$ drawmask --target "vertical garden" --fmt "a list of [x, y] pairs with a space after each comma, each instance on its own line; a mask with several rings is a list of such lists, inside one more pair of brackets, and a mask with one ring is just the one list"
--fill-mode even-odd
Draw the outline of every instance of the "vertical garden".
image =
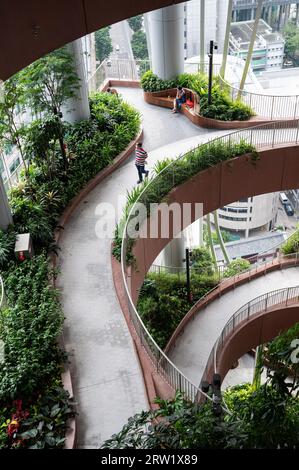
[[[0, 144], [2, 148], [9, 143], [17, 150], [23, 167], [19, 181], [8, 193], [14, 223], [5, 231], [0, 231], [0, 269], [5, 288], [6, 302], [0, 313], [0, 338], [4, 344], [4, 360], [0, 365], [0, 449], [13, 448], [58, 448], [64, 446], [68, 419], [75, 414], [67, 392], [62, 387], [61, 373], [69, 360], [60, 342], [64, 319], [54, 282], [57, 274], [49, 262], [49, 253], [60, 253], [54, 242], [54, 233], [60, 216], [71, 199], [83, 188], [85, 184], [127, 147], [139, 132], [140, 120], [137, 112], [117, 96], [104, 93], [94, 93], [90, 98], [91, 119], [70, 125], [65, 122], [62, 113], [79, 86], [78, 78], [74, 72], [72, 60], [65, 47], [40, 59], [4, 83], [4, 99], [0, 106]], [[14, 254], [16, 235], [29, 232], [32, 237], [35, 255], [32, 259], [18, 261]], [[22, 118], [25, 113], [32, 115], [28, 123]]]

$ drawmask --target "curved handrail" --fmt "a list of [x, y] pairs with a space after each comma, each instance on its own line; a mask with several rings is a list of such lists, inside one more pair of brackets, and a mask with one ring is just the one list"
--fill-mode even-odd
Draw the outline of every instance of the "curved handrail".
[[[152, 183], [158, 179], [167, 170], [178, 160], [174, 160], [165, 167], [156, 177], [151, 179], [144, 187], [136, 202], [131, 208], [127, 217], [122, 235], [121, 260], [121, 268], [130, 317], [135, 330], [145, 351], [160, 374], [173, 388], [178, 389], [194, 402], [198, 394], [205, 395], [201, 390], [186, 378], [178, 368], [174, 365], [157, 344], [150, 334], [138, 313], [130, 294], [130, 289], [127, 281], [129, 277], [126, 272], [126, 258], [129, 239], [126, 235], [128, 231], [128, 224], [138, 202]], [[282, 144], [298, 144], [299, 140], [299, 120], [293, 121], [294, 127], [288, 129], [285, 122], [276, 122], [230, 133], [207, 142], [203, 145], [209, 147], [210, 144], [216, 141], [231, 144], [231, 142], [239, 143], [245, 140], [259, 148], [273, 148]], [[173, 168], [173, 187], [176, 186], [175, 176]], [[186, 157], [185, 153], [177, 159], [182, 159]], [[283, 136], [280, 136], [280, 130], [284, 131]]]
[[[272, 260], [278, 257], [277, 251], [280, 247], [291, 239], [299, 233], [299, 228], [290, 234], [287, 238], [280, 242], [275, 244], [271, 247], [266, 250], [262, 251], [256, 255], [254, 255], [245, 259], [250, 262], [251, 266], [250, 266], [245, 270], [241, 272], [244, 273], [250, 270], [255, 268], [252, 266], [258, 264], [260, 257], [264, 261], [265, 256], [271, 257]], [[162, 271], [171, 273], [172, 271], [176, 274], [178, 274], [186, 272], [186, 266], [170, 266], [154, 264], [150, 267], [150, 272], [156, 273], [160, 274]], [[216, 273], [216, 278], [220, 279], [223, 273], [223, 271], [227, 269], [228, 265], [218, 265], [218, 277]], [[196, 268], [191, 266], [191, 273], [192, 271], [196, 272]], [[274, 249], [277, 252], [273, 252]]]
[[207, 306], [210, 300], [207, 300], [215, 290], [220, 289], [219, 294], [221, 296], [221, 286], [227, 282], [229, 282], [229, 287], [234, 288], [237, 286], [239, 281], [243, 281], [245, 279], [249, 282], [255, 278], [255, 274], [259, 272], [262, 274], [266, 274], [268, 269], [274, 265], [278, 269], [283, 269], [298, 266], [299, 262], [299, 253], [297, 252], [287, 255], [282, 255], [281, 258], [279, 253], [276, 258], [274, 253], [271, 260], [265, 260], [261, 263], [247, 269], [228, 278], [223, 278], [211, 289], [204, 294], [201, 298], [196, 301], [182, 319], [171, 336], [165, 349], [168, 353], [175, 345], [175, 340], [179, 333], [190, 319], [195, 317], [203, 306]]
[[240, 100], [251, 108], [260, 117], [275, 119], [297, 119], [299, 116], [299, 95], [271, 95], [260, 93], [255, 93], [240, 89], [232, 85], [223, 78], [219, 73], [218, 77], [225, 87], [230, 88], [230, 95], [232, 100]]
[[226, 323], [221, 333], [217, 339], [211, 351], [200, 383], [208, 379], [209, 372], [213, 364], [214, 374], [218, 370], [217, 365], [217, 361], [223, 349], [227, 337], [234, 333], [240, 323], [249, 322], [253, 316], [269, 310], [269, 309], [279, 305], [287, 306], [289, 302], [299, 299], [299, 285], [297, 286], [279, 289], [261, 295], [248, 302], [238, 309]]

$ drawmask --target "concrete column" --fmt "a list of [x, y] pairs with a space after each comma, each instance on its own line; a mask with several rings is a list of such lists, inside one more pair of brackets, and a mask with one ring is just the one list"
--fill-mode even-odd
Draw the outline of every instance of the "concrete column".
[[78, 39], [68, 44], [68, 48], [69, 52], [72, 56], [74, 61], [74, 66], [80, 80], [80, 85], [76, 93], [75, 97], [69, 100], [63, 108], [63, 119], [69, 123], [73, 123], [82, 120], [88, 120], [90, 117], [90, 113], [86, 75], [81, 39]]
[[290, 7], [291, 5], [289, 4], [285, 6], [284, 24], [285, 26], [289, 20], [290, 14]]
[[152, 69], [154, 73], [163, 79], [170, 79], [183, 72], [184, 68], [184, 16], [183, 3], [175, 5], [150, 12], [147, 15], [147, 22], [149, 33]]
[[254, 20], [255, 16], [255, 8], [252, 8], [251, 11], [251, 15], [250, 20]]
[[234, 9], [232, 17], [232, 21], [235, 22], [237, 21], [237, 11], [235, 10]]
[[183, 260], [185, 258], [185, 254], [186, 242], [185, 235], [181, 232], [181, 238], [175, 238], [164, 248], [162, 257], [164, 265], [166, 266], [179, 267], [183, 267], [185, 264]]
[[13, 223], [13, 221], [11, 211], [9, 205], [7, 196], [3, 182], [1, 175], [0, 178], [0, 229], [4, 229], [5, 230], [8, 226], [9, 225]]
[[283, 7], [281, 4], [279, 7], [278, 22], [278, 30], [280, 30], [282, 26], [283, 12]]
[[272, 7], [270, 6], [268, 7], [267, 16], [267, 20], [266, 20], [269, 25], [271, 25], [272, 19]]
[[89, 38], [90, 58], [90, 79], [91, 77], [89, 84], [89, 91], [95, 91], [96, 89], [96, 79], [95, 75], [96, 69], [96, 59], [95, 38], [95, 33], [91, 33], [90, 35], [89, 33]]

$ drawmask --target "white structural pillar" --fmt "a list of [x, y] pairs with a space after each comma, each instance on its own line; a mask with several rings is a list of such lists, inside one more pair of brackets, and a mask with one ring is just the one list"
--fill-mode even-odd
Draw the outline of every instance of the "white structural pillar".
[[163, 262], [165, 266], [176, 267], [182, 267], [185, 265], [184, 261], [185, 255], [186, 241], [185, 236], [183, 232], [181, 232], [181, 238], [175, 238], [167, 245], [163, 251]]
[[63, 108], [63, 119], [69, 123], [73, 123], [82, 120], [86, 120], [90, 118], [90, 112], [88, 96], [88, 90], [82, 45], [81, 39], [78, 39], [68, 44], [68, 48], [69, 52], [73, 58], [74, 66], [80, 80], [79, 87], [74, 98], [70, 99], [67, 103]]
[[183, 3], [175, 5], [150, 12], [147, 15], [147, 29], [149, 33], [150, 47], [152, 71], [162, 79], [170, 79], [183, 72], [184, 68], [184, 14]]
[[1, 175], [0, 178], [0, 229], [4, 229], [5, 230], [8, 226], [9, 225], [13, 223], [12, 215], [11, 212], [8, 201], [7, 196], [3, 182]]

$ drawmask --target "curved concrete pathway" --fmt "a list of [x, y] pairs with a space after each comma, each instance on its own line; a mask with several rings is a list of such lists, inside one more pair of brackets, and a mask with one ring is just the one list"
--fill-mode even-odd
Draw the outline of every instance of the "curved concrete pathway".
[[[131, 338], [115, 293], [112, 276], [110, 255], [111, 239], [98, 239], [94, 229], [100, 217], [95, 211], [101, 202], [110, 203], [117, 208], [119, 194], [123, 196], [122, 204], [128, 191], [136, 184], [137, 176], [133, 155], [130, 161], [117, 170], [90, 193], [78, 207], [66, 227], [61, 238], [59, 262], [61, 273], [58, 280], [58, 286], [61, 290], [63, 310], [66, 318], [64, 333], [66, 347], [71, 353], [71, 368], [75, 398], [79, 415], [77, 419], [77, 448], [98, 448], [100, 444], [114, 433], [119, 432], [129, 417], [142, 410], [148, 408], [141, 371]], [[216, 132], [198, 128], [182, 116], [171, 114], [168, 110], [155, 107], [144, 103], [141, 90], [121, 88], [119, 91], [124, 95], [125, 99], [139, 109], [143, 116], [144, 138], [144, 146], [149, 152], [149, 170], [153, 167], [157, 160], [178, 155], [213, 136], [223, 135], [226, 131]], [[112, 210], [108, 220], [114, 225], [119, 216]]]
[[[218, 299], [213, 301], [204, 309], [199, 312], [186, 326], [183, 333], [177, 340], [175, 348], [170, 352], [169, 356], [172, 361], [184, 374], [188, 379], [196, 385], [199, 385], [203, 373], [211, 351], [215, 343], [226, 323], [229, 319], [238, 309], [251, 300], [261, 295], [274, 290], [282, 288], [295, 286], [299, 284], [299, 267], [295, 267], [271, 272], [261, 277], [255, 279], [228, 292]], [[235, 369], [228, 378], [230, 371], [224, 382], [224, 386], [232, 385], [246, 381], [251, 381], [252, 361], [244, 356], [241, 362], [241, 366], [239, 370]]]

